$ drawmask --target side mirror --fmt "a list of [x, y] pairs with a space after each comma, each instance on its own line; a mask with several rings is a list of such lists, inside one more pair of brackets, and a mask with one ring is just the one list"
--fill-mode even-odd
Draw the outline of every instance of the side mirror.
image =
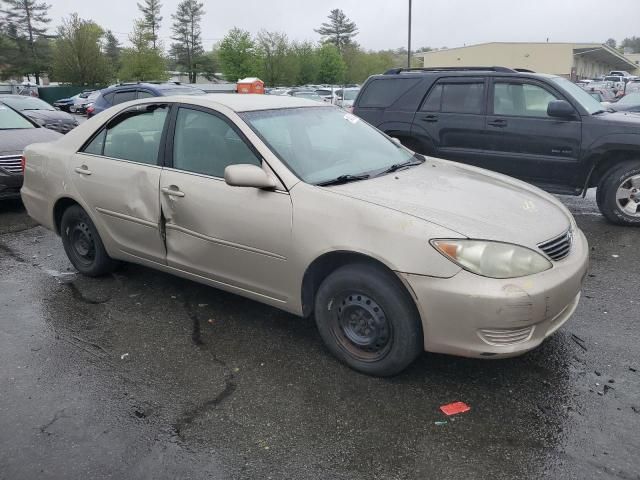
[[547, 115], [551, 117], [567, 118], [575, 116], [575, 111], [573, 107], [567, 101], [563, 100], [555, 100], [550, 102], [549, 103], [547, 109]]
[[268, 175], [264, 170], [256, 165], [248, 164], [238, 164], [225, 167], [224, 178], [226, 183], [231, 186], [242, 187], [249, 187], [263, 189], [273, 189], [277, 186], [275, 180]]

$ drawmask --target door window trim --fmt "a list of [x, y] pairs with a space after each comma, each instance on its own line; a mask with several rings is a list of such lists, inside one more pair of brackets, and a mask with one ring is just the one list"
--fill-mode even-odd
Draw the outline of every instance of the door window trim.
[[568, 102], [573, 107], [576, 114], [574, 119], [565, 119], [562, 121], [580, 121], [580, 115], [573, 102], [566, 98], [561, 92], [549, 85], [536, 79], [517, 77], [513, 78], [509, 77], [492, 77], [488, 91], [487, 112], [488, 116], [506, 117], [513, 118], [530, 119], [547, 120], [560, 121], [560, 119], [547, 116], [540, 117], [538, 116], [505, 114], [498, 114], [494, 113], [494, 105], [495, 83], [528, 84], [541, 88], [554, 96], [559, 100], [563, 100]]
[[[96, 131], [87, 139], [75, 153], [80, 154], [113, 160], [114, 161], [119, 161], [152, 167], [163, 167], [164, 161], [165, 145], [167, 138], [170, 119], [174, 109], [174, 104], [167, 102], [153, 102], [149, 103], [145, 103], [132, 106], [118, 112], [110, 118]], [[133, 160], [117, 158], [104, 155], [104, 142], [102, 148], [102, 155], [90, 153], [84, 151], [93, 141], [97, 137], [107, 130], [119, 117], [124, 115], [128, 112], [136, 110], [140, 110], [140, 107], [154, 106], [166, 106], [168, 109], [160, 139], [157, 158], [154, 164], [139, 162]]]

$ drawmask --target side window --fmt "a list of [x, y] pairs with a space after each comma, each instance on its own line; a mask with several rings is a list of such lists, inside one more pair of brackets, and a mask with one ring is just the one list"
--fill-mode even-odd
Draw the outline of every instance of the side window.
[[484, 82], [473, 82], [471, 83], [446, 83], [442, 85], [442, 95], [441, 112], [454, 113], [479, 114], [483, 112], [484, 95]]
[[150, 92], [143, 90], [139, 90], [137, 94], [137, 98], [139, 99], [155, 97], [157, 95], [155, 95]]
[[419, 78], [391, 78], [383, 80], [374, 80], [367, 85], [365, 89], [361, 94], [358, 107], [389, 107], [405, 93], [421, 81]]
[[422, 111], [439, 112], [441, 108], [442, 92], [443, 88], [442, 84], [438, 84], [433, 87], [430, 92], [421, 109]]
[[136, 99], [136, 92], [134, 91], [126, 91], [122, 92], [116, 92], [114, 95], [113, 101], [113, 105], [117, 105], [118, 104]]
[[111, 105], [113, 105], [114, 97], [114, 92], [103, 95], [104, 100], [110, 104]]
[[104, 142], [106, 134], [106, 129], [103, 129], [85, 148], [83, 152], [96, 155], [102, 155], [103, 153]]
[[[153, 105], [151, 108], [130, 110], [124, 112], [107, 126], [104, 137], [103, 156], [132, 161], [152, 165], [157, 165], [157, 161], [161, 138], [169, 107]], [[88, 151], [102, 135], [98, 135], [87, 147], [84, 151]]]
[[261, 166], [261, 160], [254, 154], [243, 140], [226, 121], [210, 113], [180, 107], [177, 117], [175, 131], [173, 153], [173, 167], [181, 170], [198, 173], [220, 178], [224, 177], [224, 171], [227, 166], [237, 164], [252, 164]]
[[552, 101], [559, 98], [545, 89], [539, 86], [531, 84], [498, 82], [494, 83], [494, 114], [499, 115], [529, 116], [532, 117], [547, 117], [547, 105]]

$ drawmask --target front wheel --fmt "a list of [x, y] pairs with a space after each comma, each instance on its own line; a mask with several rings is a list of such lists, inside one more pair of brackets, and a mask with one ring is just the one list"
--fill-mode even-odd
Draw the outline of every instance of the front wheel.
[[597, 202], [600, 210], [605, 217], [614, 224], [640, 226], [640, 161], [622, 163], [607, 173], [600, 183], [597, 190]]
[[85, 211], [78, 205], [73, 205], [65, 210], [61, 220], [60, 231], [64, 248], [69, 259], [75, 268], [82, 274], [93, 277], [100, 276], [111, 272], [118, 266], [118, 262], [110, 257], [107, 253], [95, 226]]
[[407, 291], [393, 274], [375, 266], [366, 264], [354, 264], [341, 267], [329, 275], [322, 283], [317, 292], [315, 306], [315, 318], [320, 335], [331, 352], [338, 358], [352, 368], [366, 374], [378, 376], [390, 376], [399, 373], [415, 360], [423, 349], [423, 337], [419, 314]]

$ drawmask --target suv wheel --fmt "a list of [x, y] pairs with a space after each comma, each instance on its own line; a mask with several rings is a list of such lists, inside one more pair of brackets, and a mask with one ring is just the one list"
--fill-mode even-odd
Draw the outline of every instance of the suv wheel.
[[320, 335], [331, 352], [350, 367], [365, 374], [380, 376], [390, 376], [400, 372], [416, 359], [423, 349], [423, 337], [420, 319], [416, 307], [401, 283], [392, 274], [374, 266], [365, 264], [353, 264], [339, 268], [328, 276], [318, 289], [315, 306], [315, 318]]
[[634, 162], [627, 162], [614, 167], [602, 180], [597, 190], [597, 202], [601, 212], [610, 222], [622, 225], [633, 225], [640, 226], [640, 161]]
[[93, 277], [103, 275], [111, 272], [118, 266], [118, 262], [109, 257], [106, 251], [95, 226], [85, 211], [79, 205], [73, 205], [65, 210], [62, 217], [60, 229], [63, 245], [66, 253], [73, 266], [82, 274]]

